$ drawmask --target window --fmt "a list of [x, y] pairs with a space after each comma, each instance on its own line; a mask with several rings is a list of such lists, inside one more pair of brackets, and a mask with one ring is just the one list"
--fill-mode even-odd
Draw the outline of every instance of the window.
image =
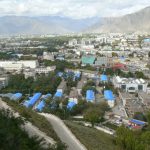
[[121, 85], [121, 89], [125, 90], [126, 89], [126, 85]]
[[138, 90], [143, 90], [143, 85], [138, 85]]

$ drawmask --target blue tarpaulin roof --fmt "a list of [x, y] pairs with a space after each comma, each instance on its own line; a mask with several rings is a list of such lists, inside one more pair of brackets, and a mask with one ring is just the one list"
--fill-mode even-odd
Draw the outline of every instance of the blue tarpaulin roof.
[[104, 92], [104, 96], [106, 100], [115, 100], [115, 98], [112, 91], [110, 90], [105, 90]]
[[144, 42], [150, 42], [150, 38], [146, 38], [145, 40], [144, 38]]
[[9, 99], [14, 100], [18, 100], [22, 97], [22, 93], [17, 93], [13, 94], [13, 96]]
[[80, 78], [81, 74], [81, 72], [76, 72], [78, 73], [75, 73], [74, 77], [75, 75], [75, 78]]
[[103, 81], [108, 81], [108, 77], [107, 76], [103, 74], [102, 76], [101, 74], [100, 80]]
[[67, 106], [67, 109], [71, 109], [77, 104], [74, 102], [69, 102]]
[[14, 95], [12, 93], [8, 93], [6, 94], [0, 94], [1, 97], [6, 97], [10, 98]]
[[95, 99], [95, 94], [93, 90], [87, 90], [86, 95], [86, 100], [89, 101], [94, 101]]
[[41, 112], [45, 106], [45, 101], [43, 100], [37, 105], [36, 109]]
[[55, 97], [61, 98], [63, 95], [63, 93], [59, 91], [57, 91], [54, 96]]
[[42, 98], [45, 99], [46, 99], [52, 96], [49, 92], [48, 94], [47, 94]]
[[64, 74], [64, 78], [67, 79], [69, 77], [74, 77], [74, 79], [79, 79], [81, 75], [81, 72], [75, 72], [75, 73], [71, 71], [69, 71]]
[[36, 102], [38, 99], [39, 101], [39, 97], [40, 98], [42, 94], [40, 93], [35, 93], [34, 95], [30, 100], [25, 102], [24, 105], [24, 106], [28, 107], [32, 107]]
[[48, 94], [47, 94], [44, 96], [42, 101], [37, 105], [36, 109], [41, 112], [45, 106], [45, 100], [52, 96], [49, 92]]
[[132, 119], [129, 121], [138, 125], [145, 125], [145, 122], [138, 120], [134, 119]]
[[63, 72], [59, 72], [58, 71], [57, 76], [62, 77], [63, 76]]

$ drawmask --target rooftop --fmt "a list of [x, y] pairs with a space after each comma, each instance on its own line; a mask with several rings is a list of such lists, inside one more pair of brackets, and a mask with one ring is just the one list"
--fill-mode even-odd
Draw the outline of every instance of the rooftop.
[[85, 64], [94, 64], [95, 58], [94, 56], [82, 56], [82, 63]]
[[87, 90], [86, 93], [86, 100], [89, 101], [94, 101], [95, 99], [95, 94], [93, 90]]
[[106, 100], [110, 100], [114, 101], [115, 99], [115, 98], [112, 91], [110, 90], [105, 90], [104, 92], [104, 96]]
[[144, 84], [147, 82], [143, 79], [139, 79], [131, 78], [122, 78], [118, 76], [115, 77], [117, 78], [115, 78], [117, 82], [118, 83], [125, 84], [129, 83], [138, 84]]

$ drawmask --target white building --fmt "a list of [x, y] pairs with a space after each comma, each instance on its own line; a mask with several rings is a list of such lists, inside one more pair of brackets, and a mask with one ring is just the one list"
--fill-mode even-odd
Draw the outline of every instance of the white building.
[[147, 92], [147, 88], [148, 84], [145, 80], [141, 79], [127, 78], [122, 78], [118, 76], [114, 76], [113, 79], [113, 83], [115, 88], [119, 88], [125, 91], [126, 92], [134, 92], [132, 93], [142, 91], [144, 92]]
[[24, 73], [23, 71], [25, 78], [26, 79], [30, 77], [31, 77], [35, 78], [36, 74], [34, 70], [32, 69], [33, 70], [29, 69], [25, 69], [27, 70], [24, 70]]
[[8, 77], [7, 76], [3, 76], [1, 77], [0, 78], [0, 89], [5, 88], [8, 84]]
[[71, 39], [73, 40], [70, 40], [68, 44], [70, 45], [68, 46], [74, 46], [78, 44], [76, 43], [78, 43], [76, 39]]
[[69, 95], [69, 101], [71, 102], [75, 102], [77, 105], [78, 101], [78, 92], [76, 88], [72, 89]]
[[49, 60], [54, 61], [54, 55], [50, 53], [46, 52], [43, 52], [43, 59], [45, 60]]
[[55, 70], [56, 68], [56, 66], [52, 66], [48, 67], [40, 67], [35, 69], [35, 72], [41, 74], [41, 73], [45, 74], [50, 73], [50, 72]]
[[38, 61], [34, 60], [28, 60], [26, 61], [0, 61], [0, 67], [6, 70], [12, 71], [13, 70], [21, 70], [25, 68], [29, 68], [34, 69], [38, 66]]
[[115, 100], [107, 100], [107, 102], [110, 108], [113, 108], [115, 105]]

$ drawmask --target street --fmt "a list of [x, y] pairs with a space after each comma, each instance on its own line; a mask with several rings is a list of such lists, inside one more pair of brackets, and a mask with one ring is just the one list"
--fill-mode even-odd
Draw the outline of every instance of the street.
[[80, 142], [68, 128], [64, 123], [62, 120], [55, 116], [54, 115], [42, 113], [41, 115], [45, 116], [45, 117], [52, 125], [55, 131], [60, 138], [62, 142], [66, 143], [67, 147], [68, 145], [68, 150], [87, 150], [84, 145], [80, 143]]

